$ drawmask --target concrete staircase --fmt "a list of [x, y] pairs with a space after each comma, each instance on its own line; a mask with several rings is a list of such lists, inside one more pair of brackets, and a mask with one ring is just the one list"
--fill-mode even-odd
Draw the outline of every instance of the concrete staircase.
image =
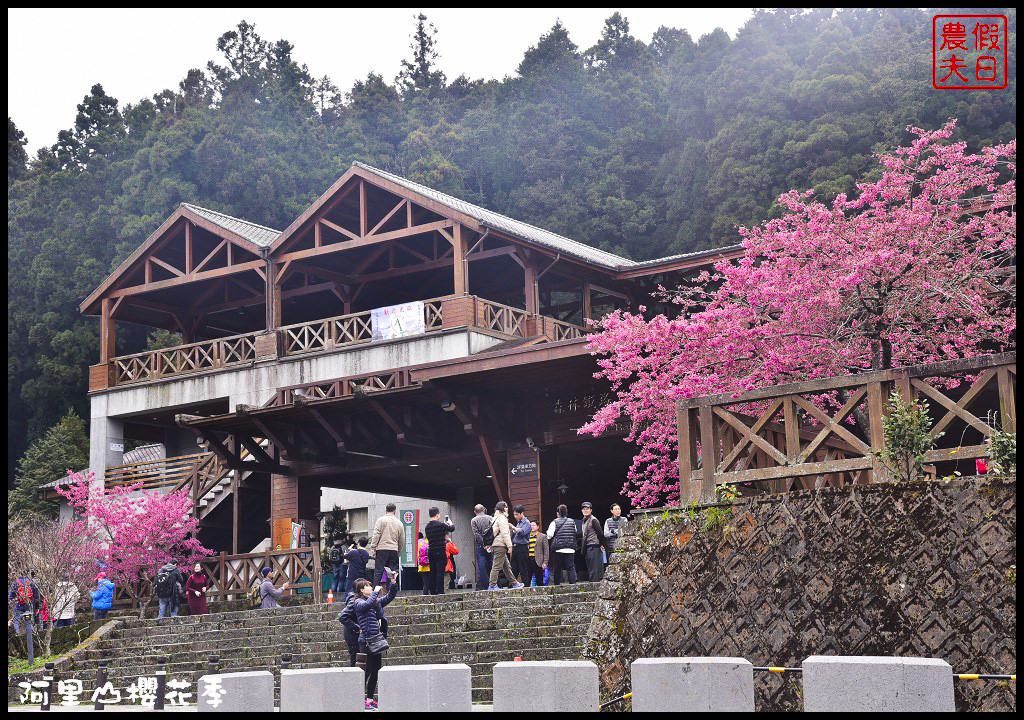
[[[402, 594], [387, 609], [390, 648], [385, 657], [385, 665], [463, 662], [472, 668], [474, 702], [491, 702], [491, 674], [494, 663], [521, 657], [525, 660], [582, 658], [582, 647], [597, 598], [597, 584], [582, 584], [483, 592], [453, 592], [441, 597]], [[208, 655], [218, 654], [220, 672], [279, 669], [281, 653], [292, 653], [292, 668], [347, 666], [348, 656], [337, 617], [342, 605], [309, 604], [270, 610], [255, 610], [152, 620], [122, 619], [120, 626], [76, 657], [73, 669], [60, 675], [81, 679], [90, 693], [94, 685], [98, 659], [108, 659], [108, 677], [116, 688], [125, 688], [139, 677], [154, 674], [157, 656], [167, 656], [169, 676], [195, 683], [206, 670]]]

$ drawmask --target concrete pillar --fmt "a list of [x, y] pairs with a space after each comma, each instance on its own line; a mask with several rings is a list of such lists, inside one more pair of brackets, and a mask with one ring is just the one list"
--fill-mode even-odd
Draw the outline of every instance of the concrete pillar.
[[683, 658], [641, 658], [631, 663], [632, 711], [637, 712], [688, 712], [725, 711], [754, 712], [753, 665], [743, 658], [721, 657], [687, 657]]
[[340, 668], [281, 669], [280, 704], [280, 712], [364, 712], [364, 691], [365, 673], [359, 668], [344, 667]]
[[942, 659], [863, 656], [813, 656], [806, 659], [802, 666], [802, 678], [805, 711], [814, 711], [951, 712], [955, 711], [952, 667]]
[[379, 710], [387, 712], [470, 712], [472, 708], [472, 671], [468, 665], [460, 663], [447, 664], [437, 664], [386, 666], [379, 671]]
[[493, 711], [498, 712], [516, 712], [599, 711], [599, 682], [597, 665], [590, 661], [557, 660], [553, 661], [524, 661], [498, 662], [493, 669]]
[[208, 675], [201, 676], [197, 690], [198, 711], [227, 712], [274, 712], [274, 675], [269, 671], [246, 672]]
[[123, 463], [124, 443], [123, 422], [106, 416], [106, 398], [102, 396], [94, 396], [91, 400], [91, 407], [89, 429], [90, 450], [89, 467], [95, 474], [94, 484], [102, 488], [106, 467]]
[[473, 488], [469, 487], [456, 489], [456, 502], [451, 505], [451, 519], [456, 528], [453, 534], [453, 540], [461, 553], [454, 559], [456, 570], [456, 581], [461, 576], [465, 575], [469, 580], [474, 582], [474, 541], [470, 523], [474, 515], [473, 508], [476, 503]]

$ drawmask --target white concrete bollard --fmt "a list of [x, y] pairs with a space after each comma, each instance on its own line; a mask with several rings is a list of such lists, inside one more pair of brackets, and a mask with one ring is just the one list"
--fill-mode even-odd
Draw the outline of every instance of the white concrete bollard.
[[591, 661], [554, 660], [550, 661], [524, 661], [498, 662], [493, 669], [493, 711], [498, 712], [518, 712], [599, 711], [599, 679], [597, 666]]
[[806, 659], [802, 666], [802, 679], [805, 711], [830, 711], [951, 712], [955, 710], [954, 701], [953, 673], [950, 665], [941, 659], [862, 656], [813, 656]]
[[379, 710], [387, 712], [470, 712], [472, 708], [472, 670], [468, 665], [461, 663], [447, 664], [402, 665], [382, 667], [378, 675]]
[[723, 657], [685, 657], [681, 658], [643, 658], [635, 660], [631, 665], [632, 712], [707, 712], [711, 711], [754, 712], [753, 665], [743, 658]]
[[198, 711], [231, 712], [273, 712], [275, 708], [274, 699], [274, 675], [268, 671], [245, 672], [205, 675], [200, 678], [197, 690]]
[[337, 668], [281, 669], [280, 704], [280, 712], [328, 712], [341, 711], [364, 712], [365, 674], [362, 669], [354, 667]]

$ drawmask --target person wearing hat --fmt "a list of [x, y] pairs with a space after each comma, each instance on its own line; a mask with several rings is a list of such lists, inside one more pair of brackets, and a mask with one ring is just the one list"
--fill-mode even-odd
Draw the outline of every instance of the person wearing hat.
[[273, 582], [269, 577], [272, 569], [268, 567], [264, 567], [261, 571], [263, 578], [260, 588], [261, 600], [261, 609], [280, 607], [277, 601], [289, 586], [289, 582], [285, 582], [280, 589], [275, 588]]
[[604, 566], [601, 551], [607, 542], [600, 523], [593, 514], [591, 502], [583, 502], [582, 507], [583, 520], [582, 525], [582, 541], [583, 553], [587, 568], [589, 581], [596, 582], [602, 579]]
[[113, 594], [115, 584], [106, 578], [106, 572], [100, 572], [97, 576], [97, 589], [90, 593], [92, 601], [92, 607], [94, 615], [94, 620], [105, 619], [112, 606]]

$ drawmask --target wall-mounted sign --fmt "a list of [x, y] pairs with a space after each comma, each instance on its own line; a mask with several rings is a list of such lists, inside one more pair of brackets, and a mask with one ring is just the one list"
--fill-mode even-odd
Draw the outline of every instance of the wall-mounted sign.
[[110, 442], [110, 451], [115, 452], [124, 452], [124, 442]]
[[402, 566], [407, 567], [413, 567], [417, 565], [417, 542], [419, 530], [419, 510], [404, 510], [397, 514], [404, 525], [404, 535], [405, 539], [403, 551]]
[[371, 328], [373, 340], [387, 340], [421, 334], [425, 333], [425, 326], [424, 305], [421, 300], [397, 305], [379, 308], [371, 310]]
[[510, 474], [514, 477], [537, 476], [537, 462], [524, 462], [511, 465]]

